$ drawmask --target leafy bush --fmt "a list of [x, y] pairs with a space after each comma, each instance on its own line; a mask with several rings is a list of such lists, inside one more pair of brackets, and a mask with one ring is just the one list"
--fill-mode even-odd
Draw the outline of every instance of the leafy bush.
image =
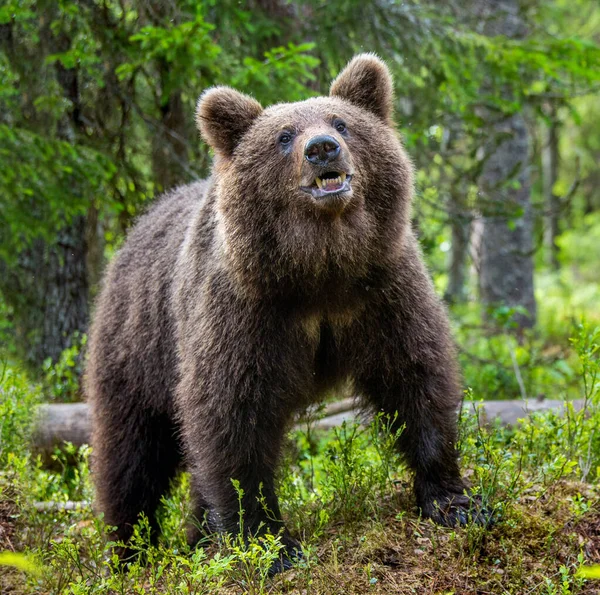
[[44, 373], [44, 389], [48, 399], [53, 401], [66, 402], [79, 400], [80, 394], [80, 382], [83, 372], [85, 348], [87, 343], [87, 335], [75, 332], [71, 340], [71, 346], [64, 350], [56, 364], [49, 358], [45, 360], [43, 367]]
[[597, 283], [599, 278], [600, 246], [600, 212], [596, 212], [586, 215], [583, 219], [583, 226], [576, 229], [569, 229], [556, 239], [560, 250], [560, 258], [564, 265], [572, 268], [579, 281]]
[[38, 390], [30, 385], [24, 374], [5, 363], [0, 363], [0, 468], [6, 467], [9, 458], [17, 456], [26, 452], [33, 418], [32, 413], [40, 400], [40, 395]]

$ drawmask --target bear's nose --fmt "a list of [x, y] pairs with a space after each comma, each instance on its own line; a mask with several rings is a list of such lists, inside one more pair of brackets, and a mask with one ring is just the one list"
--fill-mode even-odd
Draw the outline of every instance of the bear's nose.
[[340, 145], [334, 138], [328, 135], [319, 135], [309, 140], [305, 146], [305, 156], [308, 161], [316, 165], [325, 165], [336, 159], [340, 152]]

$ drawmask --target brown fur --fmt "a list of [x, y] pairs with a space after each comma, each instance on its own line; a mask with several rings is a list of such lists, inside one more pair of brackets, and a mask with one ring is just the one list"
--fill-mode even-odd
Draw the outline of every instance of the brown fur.
[[[432, 287], [409, 222], [413, 169], [392, 126], [392, 81], [386, 66], [373, 55], [357, 56], [334, 81], [330, 96], [263, 109], [252, 99], [228, 88], [210, 89], [200, 99], [197, 115], [200, 132], [216, 151], [211, 179], [173, 191], [142, 217], [110, 267], [99, 301], [91, 334], [87, 386], [94, 422], [94, 470], [98, 502], [107, 522], [118, 526], [116, 537], [127, 540], [141, 511], [154, 522], [157, 505], [181, 462], [191, 474], [197, 519], [208, 509], [219, 530], [237, 530], [238, 502], [230, 478], [238, 479], [244, 491], [245, 526], [248, 531], [282, 528], [273, 480], [285, 431], [295, 412], [318, 399], [323, 392], [351, 378], [357, 391], [374, 409], [398, 415], [398, 424], [407, 424], [398, 444], [415, 473], [416, 499], [424, 514], [442, 522], [462, 522], [467, 503], [455, 448], [460, 387], [446, 314]], [[319, 203], [299, 188], [333, 167], [353, 173], [352, 192], [329, 204]], [[340, 156], [326, 169], [304, 159], [305, 142], [320, 134], [331, 135], [341, 146]], [[294, 133], [292, 145], [284, 149], [278, 140], [282, 129]], [[261, 490], [272, 513], [268, 516], [256, 498]], [[335, 129], [336, 118], [345, 120], [347, 133]], [[290, 549], [297, 544], [286, 532], [284, 539]]]

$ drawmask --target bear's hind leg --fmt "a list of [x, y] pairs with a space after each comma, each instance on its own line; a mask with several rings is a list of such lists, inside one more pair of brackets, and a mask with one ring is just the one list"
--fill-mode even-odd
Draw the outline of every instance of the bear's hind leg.
[[95, 411], [93, 470], [96, 477], [97, 502], [107, 524], [116, 527], [110, 538], [125, 544], [116, 550], [122, 561], [136, 553], [126, 545], [133, 534], [134, 526], [142, 513], [149, 519], [151, 541], [156, 542], [158, 528], [156, 514], [162, 496], [167, 492], [181, 459], [181, 455], [172, 422], [167, 415], [144, 412], [130, 412], [125, 418], [113, 419], [112, 411], [105, 410], [100, 413]]

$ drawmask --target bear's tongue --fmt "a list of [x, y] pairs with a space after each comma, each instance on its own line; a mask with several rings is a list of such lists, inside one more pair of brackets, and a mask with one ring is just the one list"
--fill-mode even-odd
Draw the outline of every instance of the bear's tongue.
[[333, 191], [341, 189], [343, 185], [346, 178], [346, 173], [342, 173], [336, 177], [326, 177], [320, 178], [318, 177], [314, 180], [319, 188], [326, 191]]

